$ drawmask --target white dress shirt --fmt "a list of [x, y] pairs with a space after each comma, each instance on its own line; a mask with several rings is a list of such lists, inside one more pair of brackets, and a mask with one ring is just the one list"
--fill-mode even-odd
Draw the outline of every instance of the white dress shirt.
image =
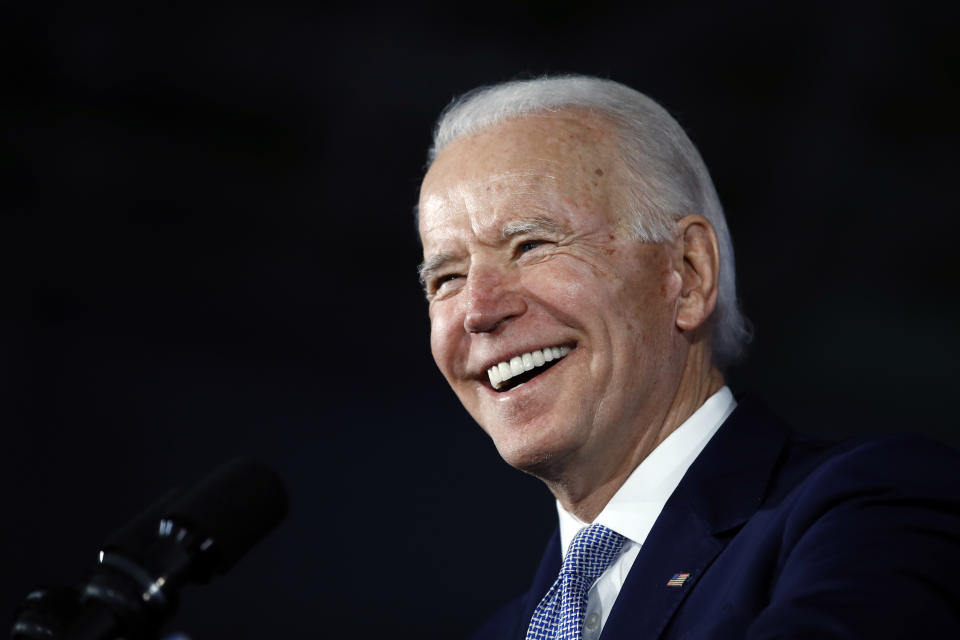
[[[725, 386], [710, 398], [646, 457], [621, 486], [594, 521], [624, 536], [626, 540], [618, 556], [597, 580], [589, 591], [582, 636], [583, 640], [594, 640], [599, 636], [622, 586], [645, 540], [668, 499], [691, 464], [737, 405], [729, 388]], [[588, 525], [569, 513], [557, 501], [560, 541], [564, 556], [573, 538], [580, 529]]]

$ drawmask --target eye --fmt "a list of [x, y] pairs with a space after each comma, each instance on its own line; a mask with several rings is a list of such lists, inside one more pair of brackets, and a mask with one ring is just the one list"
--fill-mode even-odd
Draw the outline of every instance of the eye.
[[462, 275], [458, 273], [450, 273], [435, 277], [430, 284], [429, 290], [434, 293], [439, 292], [444, 286], [453, 281], [462, 277]]
[[523, 254], [528, 252], [543, 244], [546, 241], [540, 240], [525, 240], [517, 246], [517, 254]]

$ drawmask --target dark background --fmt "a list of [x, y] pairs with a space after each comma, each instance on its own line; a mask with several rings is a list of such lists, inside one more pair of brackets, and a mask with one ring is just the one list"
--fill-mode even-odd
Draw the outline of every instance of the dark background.
[[461, 637], [507, 596], [524, 588], [554, 523], [553, 501], [539, 482], [506, 467], [435, 371], [428, 350], [428, 320], [414, 270], [420, 258], [411, 215], [434, 118], [453, 96], [480, 84], [549, 72], [582, 72], [610, 77], [651, 94], [675, 114], [704, 154], [727, 210], [737, 252], [740, 295], [757, 332], [749, 357], [728, 375], [735, 392], [754, 391], [797, 426], [825, 434], [914, 431], [960, 446], [953, 410], [958, 354], [956, 155], [960, 48], [954, 14], [924, 3], [666, 3], [656, 6], [553, 2], [379, 7], [351, 2], [323, 9], [205, 8], [194, 5], [54, 8], [25, 3], [0, 9], [2, 65], [3, 286], [0, 477], [3, 504], [0, 608], [10, 610], [34, 584], [74, 582], [91, 565], [102, 540], [172, 485], [191, 483], [236, 454], [258, 457], [282, 472], [294, 505], [288, 521], [223, 579], [186, 593], [176, 624], [198, 640], [322, 636], [349, 629], [352, 637]]

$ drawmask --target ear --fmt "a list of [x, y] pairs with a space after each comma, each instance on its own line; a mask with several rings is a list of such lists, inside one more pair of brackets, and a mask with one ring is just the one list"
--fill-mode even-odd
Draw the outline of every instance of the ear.
[[683, 282], [677, 303], [676, 324], [681, 330], [689, 331], [695, 330], [703, 324], [714, 310], [718, 295], [718, 283], [720, 264], [719, 247], [716, 234], [710, 222], [703, 215], [689, 215], [677, 221], [676, 252], [677, 266]]

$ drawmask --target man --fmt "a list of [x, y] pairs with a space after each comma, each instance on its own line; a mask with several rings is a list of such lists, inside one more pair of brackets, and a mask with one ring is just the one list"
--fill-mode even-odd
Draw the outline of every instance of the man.
[[510, 603], [478, 633], [477, 638], [631, 638], [909, 637], [960, 629], [960, 591], [950, 573], [960, 570], [960, 484], [951, 469], [956, 459], [941, 447], [909, 439], [863, 442], [834, 447], [795, 435], [754, 402], [737, 402], [723, 380], [722, 367], [738, 356], [748, 335], [736, 305], [732, 245], [712, 182], [696, 149], [676, 122], [647, 97], [611, 81], [581, 76], [508, 83], [470, 94], [443, 113], [419, 201], [419, 227], [424, 253], [421, 275], [429, 303], [432, 353], [444, 377], [508, 463], [543, 480], [557, 500], [559, 524], [529, 591]]

